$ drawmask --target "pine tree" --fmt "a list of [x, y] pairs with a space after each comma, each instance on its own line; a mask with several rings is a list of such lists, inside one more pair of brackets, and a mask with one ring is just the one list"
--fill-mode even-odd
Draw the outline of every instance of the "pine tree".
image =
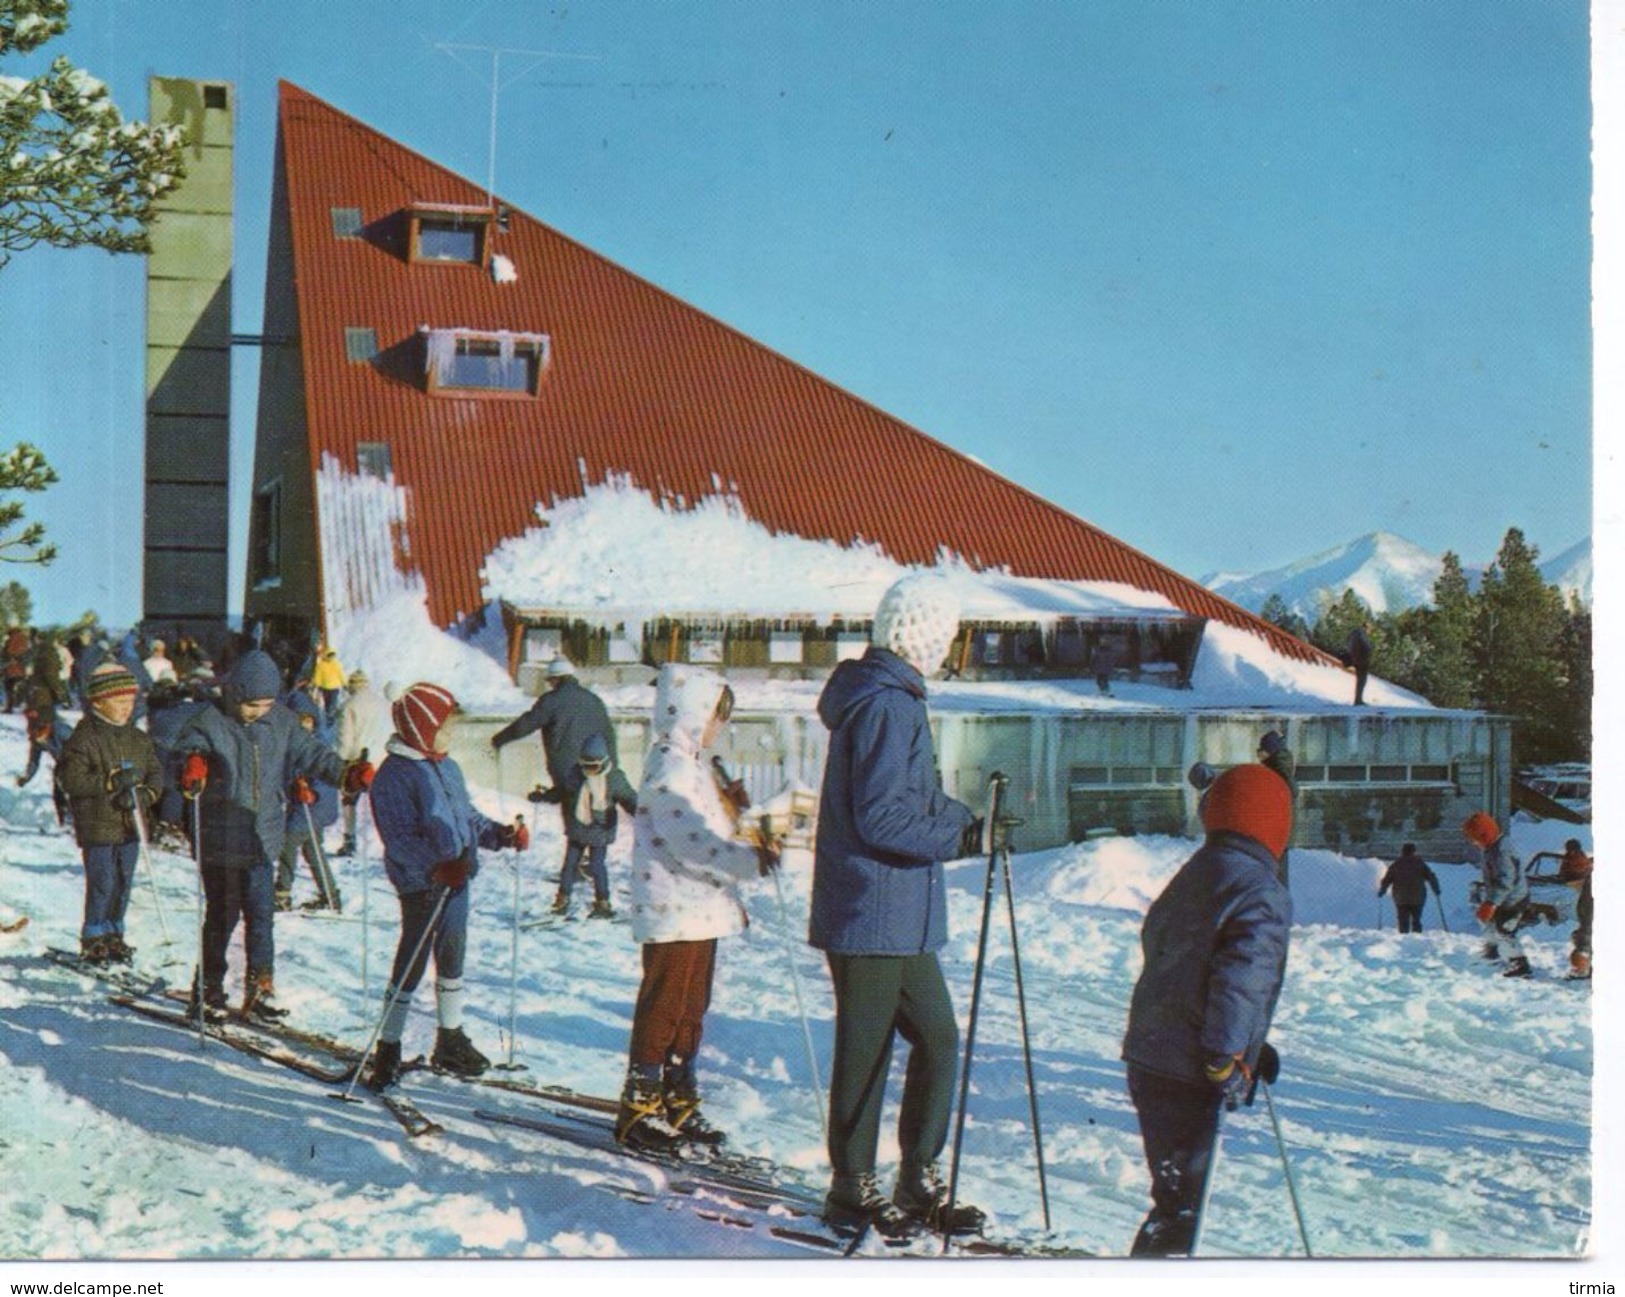
[[1266, 599], [1259, 611], [1259, 618], [1306, 642], [1310, 637], [1310, 627], [1303, 617], [1291, 609], [1279, 593], [1271, 593]]
[[[111, 252], [146, 252], [155, 201], [175, 187], [182, 175], [183, 134], [178, 128], [124, 120], [105, 84], [61, 56], [43, 73], [31, 79], [0, 75], [0, 268], [18, 251], [39, 245], [58, 247], [96, 246]], [[31, 52], [67, 29], [69, 0], [0, 0], [0, 55]]]
[[[1351, 588], [1346, 588], [1335, 602], [1328, 603], [1322, 610], [1311, 633], [1311, 640], [1317, 646], [1337, 656], [1345, 656], [1352, 633], [1358, 627], [1370, 625], [1373, 619], [1369, 605]], [[1377, 635], [1371, 635], [1374, 650], [1372, 672], [1378, 674], [1376, 665]]]
[[1426, 636], [1429, 648], [1420, 665], [1419, 690], [1437, 707], [1464, 708], [1472, 705], [1477, 695], [1478, 678], [1473, 650], [1473, 641], [1478, 612], [1477, 602], [1457, 554], [1448, 550], [1443, 557], [1443, 567], [1433, 589], [1433, 607], [1426, 617]]
[[[56, 556], [56, 545], [44, 543], [44, 524], [37, 522], [21, 525], [25, 508], [20, 500], [0, 499], [0, 561], [48, 564]], [[35, 493], [42, 491], [59, 479], [39, 449], [21, 442], [9, 452], [0, 453], [0, 496], [12, 491]]]
[[1480, 698], [1484, 709], [1517, 718], [1513, 744], [1515, 761], [1551, 760], [1571, 747], [1568, 673], [1563, 655], [1567, 626], [1562, 596], [1555, 586], [1547, 585], [1537, 568], [1538, 550], [1527, 543], [1520, 529], [1510, 528], [1494, 563], [1486, 570], [1480, 588], [1475, 646], [1481, 681]]
[[31, 624], [33, 612], [31, 594], [20, 582], [12, 581], [0, 588], [0, 626], [8, 627], [25, 626]]
[[1568, 606], [1561, 654], [1568, 683], [1565, 711], [1567, 735], [1573, 744], [1571, 748], [1559, 754], [1562, 758], [1589, 761], [1591, 757], [1592, 709], [1594, 684], [1592, 650], [1592, 619], [1590, 610], [1574, 595]]

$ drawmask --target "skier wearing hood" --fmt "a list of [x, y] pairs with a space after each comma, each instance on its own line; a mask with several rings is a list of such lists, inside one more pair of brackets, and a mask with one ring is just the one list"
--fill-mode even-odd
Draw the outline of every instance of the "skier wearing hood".
[[[871, 645], [862, 659], [839, 664], [821, 695], [817, 710], [830, 735], [818, 820], [809, 941], [826, 953], [836, 999], [835, 1044], [829, 1108], [829, 1152], [833, 1175], [824, 1210], [825, 1220], [840, 1231], [871, 1227], [887, 1237], [907, 1236], [925, 1227], [963, 1232], [979, 1229], [984, 1215], [972, 1206], [957, 1204], [951, 1221], [943, 1220], [949, 1192], [935, 1165], [946, 1143], [957, 1067], [958, 1028], [937, 953], [947, 940], [945, 877], [941, 862], [981, 850], [981, 826], [971, 810], [942, 791], [928, 723], [925, 677], [939, 670], [959, 627], [958, 603], [943, 582], [918, 575], [903, 578], [885, 593], [874, 618]], [[911, 1047], [898, 1124], [902, 1162], [892, 1198], [880, 1192], [874, 1166], [890, 1054], [899, 1033]]]
[[1475, 914], [1482, 927], [1486, 959], [1505, 961], [1503, 975], [1510, 978], [1532, 977], [1532, 970], [1517, 935], [1529, 900], [1529, 892], [1523, 861], [1512, 848], [1495, 819], [1485, 811], [1476, 811], [1463, 823], [1463, 834], [1481, 851], [1481, 879], [1477, 889], [1478, 906]]
[[1280, 1062], [1266, 1039], [1284, 974], [1291, 920], [1291, 898], [1278, 873], [1292, 825], [1291, 792], [1280, 776], [1257, 764], [1229, 768], [1208, 788], [1201, 812], [1207, 838], [1149, 907], [1142, 929], [1143, 970], [1133, 992], [1122, 1054], [1151, 1174], [1153, 1206], [1133, 1242], [1132, 1256], [1188, 1255], [1194, 1239], [1221, 1108], [1251, 1102], [1255, 1078], [1273, 1082]]
[[471, 1042], [463, 1029], [464, 988], [463, 979], [469, 911], [469, 883], [479, 870], [478, 849], [527, 848], [529, 835], [522, 822], [502, 826], [474, 809], [459, 764], [447, 755], [460, 708], [451, 693], [431, 683], [417, 683], [404, 690], [391, 707], [395, 730], [371, 788], [370, 799], [376, 827], [384, 845], [384, 865], [401, 907], [401, 929], [368, 1084], [378, 1091], [396, 1083], [401, 1072], [401, 1042], [412, 998], [433, 953], [438, 1027], [431, 1065], [462, 1076], [479, 1076], [490, 1062]]
[[238, 658], [216, 704], [202, 709], [187, 722], [174, 743], [182, 764], [178, 783], [183, 793], [197, 800], [201, 852], [199, 866], [205, 894], [204, 946], [199, 976], [193, 987], [193, 1011], [216, 1017], [224, 1014], [228, 946], [240, 918], [244, 921], [247, 962], [243, 1014], [272, 1019], [285, 1015], [274, 999], [274, 875], [284, 838], [288, 791], [299, 776], [323, 778], [355, 796], [372, 775], [364, 762], [348, 766], [314, 734], [303, 729], [291, 709], [277, 702], [283, 680], [270, 656], [253, 649]]
[[737, 815], [724, 799], [705, 754], [732, 715], [733, 693], [717, 674], [696, 666], [669, 662], [661, 667], [651, 723], [653, 739], [636, 799], [631, 889], [633, 936], [642, 948], [643, 975], [633, 1017], [627, 1076], [615, 1129], [617, 1141], [640, 1148], [669, 1149], [684, 1141], [715, 1146], [725, 1137], [702, 1116], [694, 1067], [713, 984], [718, 939], [740, 933], [749, 923], [737, 887], [778, 867], [777, 847], [752, 845], [735, 838]]

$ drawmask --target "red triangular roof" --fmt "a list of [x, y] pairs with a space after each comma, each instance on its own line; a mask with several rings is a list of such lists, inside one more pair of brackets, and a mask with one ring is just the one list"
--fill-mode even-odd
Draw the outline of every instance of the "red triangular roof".
[[[331, 208], [359, 208], [368, 227], [387, 222], [415, 203], [486, 204], [485, 191], [286, 82], [280, 87], [280, 144], [291, 233], [312, 472], [326, 453], [354, 471], [357, 441], [388, 442], [396, 480], [409, 490], [409, 553], [427, 583], [431, 616], [441, 625], [482, 605], [480, 565], [497, 544], [536, 525], [536, 502], [581, 495], [585, 486], [622, 473], [656, 493], [696, 500], [725, 487], [734, 490], [750, 516], [773, 530], [846, 543], [858, 538], [877, 543], [901, 563], [930, 563], [944, 547], [975, 563], [1027, 576], [1122, 582], [1162, 594], [1179, 608], [1259, 632], [1290, 657], [1325, 661], [1320, 653], [1116, 539], [877, 409], [514, 208], [494, 247], [517, 265], [518, 282], [500, 285], [477, 267], [411, 264], [379, 240], [335, 238]], [[382, 350], [405, 346], [421, 325], [546, 333], [554, 358], [541, 394], [533, 400], [456, 399], [429, 395], [405, 374], [346, 360], [345, 328], [373, 327]]]

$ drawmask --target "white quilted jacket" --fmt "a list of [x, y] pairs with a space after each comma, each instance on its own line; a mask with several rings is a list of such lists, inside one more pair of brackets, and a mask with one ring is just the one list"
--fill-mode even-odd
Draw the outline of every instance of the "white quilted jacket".
[[749, 922], [738, 894], [738, 883], [759, 877], [756, 848], [733, 839], [734, 826], [699, 743], [725, 684], [714, 672], [686, 664], [666, 664], [659, 675], [652, 726], [654, 736], [637, 797], [631, 880], [633, 934], [639, 943], [704, 940], [734, 935]]

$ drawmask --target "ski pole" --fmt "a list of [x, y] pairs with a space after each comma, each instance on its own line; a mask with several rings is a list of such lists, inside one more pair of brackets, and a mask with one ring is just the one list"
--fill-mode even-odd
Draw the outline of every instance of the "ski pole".
[[[779, 870], [777, 866], [772, 871], [779, 913], [781, 939], [790, 969], [795, 998], [801, 1023], [821, 1128], [826, 1141], [828, 1137], [828, 1124], [821, 1078], [805, 1005], [801, 980], [790, 935], [790, 922]], [[763, 835], [766, 836], [766, 817], [763, 817]]]
[[1209, 1204], [1220, 1156], [1225, 1108], [1221, 1102], [1215, 1112], [1215, 1127], [1190, 1247], [1189, 1255], [1194, 1258], [1197, 1254], [1207, 1217]]
[[520, 856], [516, 850], [512, 858], [513, 877], [508, 1030], [508, 1056], [506, 1062], [498, 1065], [499, 1070], [526, 1070], [526, 1065], [515, 1060], [517, 1032], [517, 972], [519, 937], [520, 886]]
[[206, 935], [201, 823], [201, 789], [189, 798], [192, 811], [193, 845], [196, 874], [197, 941], [198, 957], [194, 985], [197, 1008], [198, 1037], [200, 1049], [205, 1048], [206, 1040], [205, 988], [203, 971]]
[[336, 884], [321, 843], [321, 837], [315, 825], [309, 802], [301, 802], [315, 857], [314, 871], [323, 902], [336, 912], [341, 912]]
[[[984, 886], [977, 958], [974, 971], [971, 1005], [968, 1017], [963, 1066], [961, 1072], [957, 1119], [950, 1163], [949, 1188], [946, 1208], [943, 1217], [943, 1252], [949, 1248], [968, 1098], [969, 1081], [982, 987], [998, 852], [989, 850]], [[988, 822], [996, 823], [1002, 807], [1006, 776], [998, 771], [989, 777], [992, 791]]]
[[160, 894], [157, 888], [150, 853], [150, 842], [144, 809], [141, 804], [140, 794], [137, 789], [131, 788], [131, 801], [139, 848], [140, 861], [150, 887], [162, 934], [162, 947], [170, 947], [174, 944], [170, 934]]
[[[330, 1094], [333, 1098], [346, 1102], [355, 1102], [353, 1092], [378, 1041], [385, 1023], [401, 997], [402, 992], [399, 984], [392, 984], [383, 1011], [380, 1015], [347, 1087], [344, 1092]], [[441, 886], [429, 920], [398, 980], [404, 983], [418, 963], [437, 928], [452, 889]]]
[[370, 834], [370, 813], [363, 815], [364, 803], [358, 795], [355, 803], [356, 817], [356, 845], [362, 893], [361, 989], [363, 1005], [370, 1000], [370, 879], [368, 855], [368, 841]]
[[1290, 1162], [1273, 1102], [1270, 1086], [1260, 1080], [1268, 1114], [1283, 1167], [1286, 1182], [1300, 1236], [1306, 1257], [1313, 1257], [1305, 1222]]
[[1034, 1075], [1019, 945], [1010, 861], [1010, 848], [1006, 840], [1002, 852], [1005, 892], [1009, 917], [1012, 953], [1022, 1044], [1041, 1200], [1046, 1232], [1051, 1226], [1039, 1109]]
[[1440, 922], [1442, 928], [1447, 934], [1451, 932], [1442, 903], [1439, 893], [1435, 891], [1434, 896]]

